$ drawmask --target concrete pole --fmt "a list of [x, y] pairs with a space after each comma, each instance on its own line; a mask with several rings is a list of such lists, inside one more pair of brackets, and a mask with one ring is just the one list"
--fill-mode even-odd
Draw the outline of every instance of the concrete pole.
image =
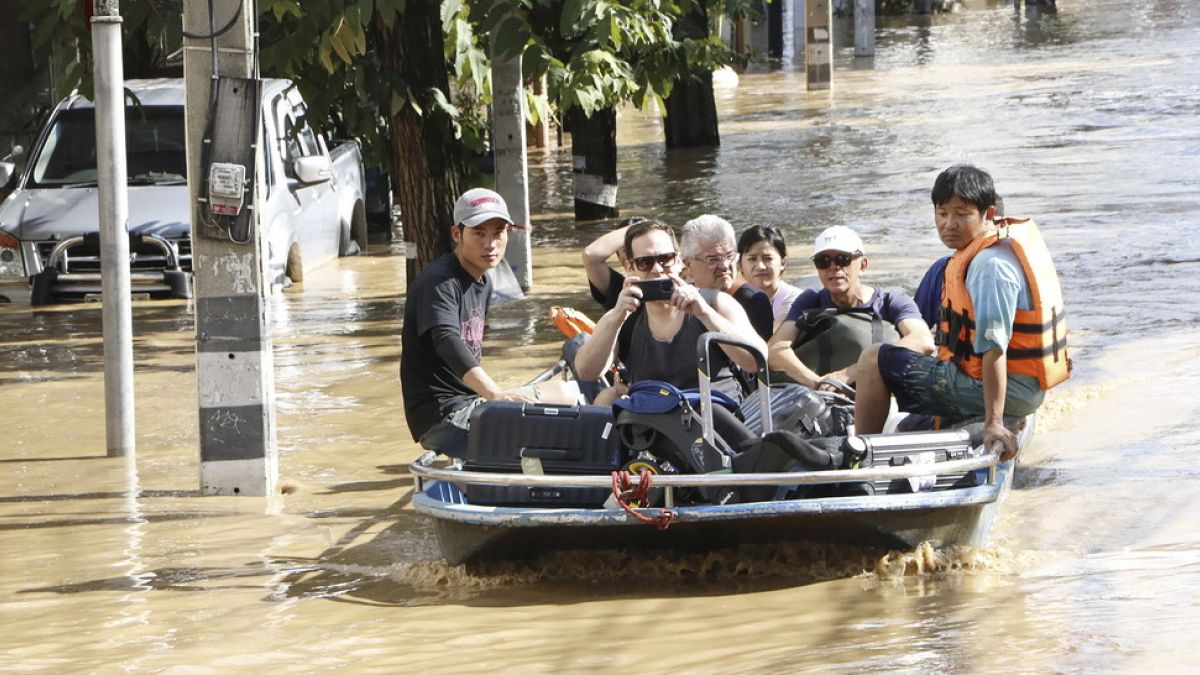
[[854, 0], [855, 57], [869, 57], [875, 54], [875, 27], [876, 22], [875, 11], [875, 0]]
[[93, 42], [94, 92], [103, 303], [102, 318], [104, 340], [105, 398], [107, 455], [111, 457], [133, 455], [135, 448], [130, 260], [127, 224], [128, 216], [124, 90], [121, 24], [118, 0], [95, 0], [91, 22]]
[[792, 64], [795, 59], [794, 20], [794, 10], [795, 0], [773, 0], [781, 3], [780, 18], [781, 42], [781, 51], [780, 56], [782, 63], [786, 66]]
[[805, 30], [806, 41], [805, 50], [806, 78], [808, 91], [827, 90], [832, 87], [832, 42], [831, 31], [832, 17], [831, 0], [805, 0], [806, 11]]
[[[510, 235], [505, 257], [522, 289], [527, 292], [532, 286], [531, 240], [526, 144], [526, 106], [522, 74], [522, 58], [517, 56], [510, 59], [493, 58], [492, 64], [494, 168], [497, 192], [504, 198], [516, 227]], [[493, 34], [492, 47], [495, 55], [495, 38]]]
[[232, 242], [229, 237], [207, 236], [199, 217], [206, 204], [197, 204], [204, 168], [200, 164], [204, 134], [211, 115], [211, 92], [218, 85], [213, 76], [214, 64], [221, 77], [254, 78], [254, 17], [251, 3], [240, 0], [184, 0], [184, 31], [204, 37], [239, 15], [233, 27], [216, 39], [217, 54], [214, 60], [209, 39], [185, 38], [184, 60], [189, 186], [192, 199], [193, 267], [195, 272], [197, 375], [199, 400], [200, 488], [203, 495], [272, 495], [276, 490], [278, 463], [276, 438], [269, 282], [263, 277], [267, 250], [256, 205], [264, 191], [260, 129], [249, 131], [258, 155], [254, 187], [246, 207], [251, 209], [252, 242], [245, 245]]

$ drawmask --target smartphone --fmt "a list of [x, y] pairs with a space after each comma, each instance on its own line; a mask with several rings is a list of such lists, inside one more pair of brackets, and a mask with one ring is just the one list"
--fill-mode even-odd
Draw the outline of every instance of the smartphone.
[[669, 278], [659, 278], [661, 279], [641, 280], [634, 282], [642, 291], [642, 302], [668, 300], [672, 297], [675, 289], [673, 281]]

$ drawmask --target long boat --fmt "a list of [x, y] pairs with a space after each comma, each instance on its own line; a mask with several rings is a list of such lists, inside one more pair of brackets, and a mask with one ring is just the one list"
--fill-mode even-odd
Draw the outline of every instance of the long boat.
[[[466, 470], [462, 463], [428, 452], [409, 465], [415, 481], [414, 510], [431, 518], [443, 557], [452, 565], [497, 558], [528, 557], [551, 551], [606, 548], [691, 551], [785, 541], [839, 542], [884, 548], [910, 548], [927, 541], [937, 547], [986, 544], [1000, 500], [1010, 487], [1015, 460], [1000, 461], [997, 453], [983, 448], [976, 429], [953, 429], [852, 436], [845, 441], [861, 449], [869, 460], [860, 468], [813, 471], [637, 475], [624, 477], [627, 488], [651, 480], [659, 505], [622, 507], [614, 499], [592, 506], [492, 505], [471, 503], [467, 493], [478, 486], [548, 491], [586, 488], [619, 492], [615, 475], [568, 475]], [[806, 486], [832, 486], [842, 484], [870, 485], [869, 494], [805, 497], [729, 503], [691, 503], [678, 497], [696, 494], [697, 489], [744, 489], [750, 486]], [[701, 337], [701, 404], [705, 438], [713, 435], [706, 355], [709, 341], [739, 343], [730, 337], [711, 333]], [[763, 396], [762, 433], [769, 433], [772, 416]], [[1018, 444], [1025, 444], [1033, 431], [1028, 420], [1018, 435]]]

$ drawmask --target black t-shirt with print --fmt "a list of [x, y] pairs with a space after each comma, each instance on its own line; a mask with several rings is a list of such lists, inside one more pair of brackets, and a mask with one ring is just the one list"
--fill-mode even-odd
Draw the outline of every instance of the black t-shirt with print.
[[[463, 267], [453, 253], [431, 262], [417, 277], [410, 287], [405, 302], [400, 373], [406, 418], [414, 440], [419, 440], [432, 426], [476, 395], [460, 377], [469, 369], [463, 365], [478, 365], [481, 358], [485, 319], [492, 289], [488, 277], [476, 281]], [[435, 336], [449, 328], [474, 359], [474, 364], [457, 364], [458, 370], [444, 361], [435, 347]]]

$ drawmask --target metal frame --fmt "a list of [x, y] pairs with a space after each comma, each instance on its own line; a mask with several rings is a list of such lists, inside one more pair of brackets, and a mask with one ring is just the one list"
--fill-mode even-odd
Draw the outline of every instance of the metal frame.
[[[996, 487], [998, 480], [998, 457], [990, 452], [971, 458], [924, 464], [827, 471], [748, 474], [725, 473], [696, 475], [674, 474], [655, 475], [652, 480], [655, 487], [664, 489], [667, 507], [674, 506], [674, 488], [761, 485], [808, 485], [874, 481], [922, 477], [942, 473], [956, 473], [987, 469], [988, 481], [983, 487]], [[433, 467], [437, 454], [429, 450], [410, 465], [418, 493], [424, 493], [429, 481], [443, 481], [457, 485], [465, 484], [536, 487], [610, 487], [611, 475], [543, 475], [465, 471], [458, 467]], [[640, 477], [632, 474], [629, 479], [636, 485], [640, 483]], [[605, 509], [582, 509], [602, 513]], [[837, 500], [845, 498], [826, 498], [819, 501]], [[879, 499], [883, 496], [872, 496], [864, 499]], [[915, 434], [928, 437], [928, 433]], [[544, 510], [557, 510], [551, 507]]]

